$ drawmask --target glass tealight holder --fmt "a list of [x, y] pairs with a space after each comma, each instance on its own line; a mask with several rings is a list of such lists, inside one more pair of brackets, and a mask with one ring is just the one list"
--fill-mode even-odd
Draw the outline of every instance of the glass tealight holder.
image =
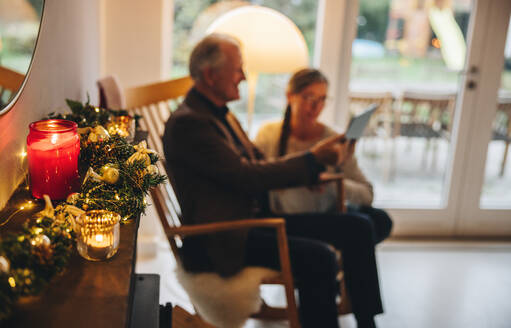
[[103, 210], [91, 210], [80, 215], [76, 218], [77, 240], [77, 249], [81, 256], [92, 261], [101, 261], [111, 258], [117, 252], [120, 239], [120, 215], [114, 212]]
[[122, 137], [126, 137], [129, 142], [133, 141], [135, 133], [135, 121], [133, 117], [128, 115], [122, 115], [120, 116], [113, 116], [110, 120], [106, 125], [108, 131], [111, 135], [116, 134]]

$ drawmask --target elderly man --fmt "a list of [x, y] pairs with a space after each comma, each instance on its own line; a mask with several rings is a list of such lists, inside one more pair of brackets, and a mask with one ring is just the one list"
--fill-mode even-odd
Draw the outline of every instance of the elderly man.
[[[313, 147], [310, 151], [268, 162], [243, 132], [238, 122], [225, 105], [230, 101], [239, 99], [239, 83], [245, 79], [239, 45], [235, 39], [224, 35], [213, 34], [203, 39], [192, 51], [189, 66], [194, 85], [183, 102], [166, 124], [163, 140], [165, 155], [170, 176], [182, 208], [184, 224], [195, 224], [267, 216], [267, 190], [316, 183], [325, 165], [343, 162], [350, 153], [341, 136], [330, 138]], [[374, 327], [374, 315], [382, 312], [375, 257], [372, 227], [366, 221], [355, 215], [297, 215], [286, 218], [291, 263], [299, 294], [301, 322], [304, 327], [338, 327], [336, 301], [337, 289], [336, 274], [338, 269], [335, 256], [328, 244], [342, 250], [347, 286], [359, 327]], [[263, 229], [253, 229], [249, 231], [220, 233], [212, 235], [188, 238], [184, 242], [181, 255], [185, 270], [193, 272], [216, 272], [224, 277], [235, 274], [246, 266], [263, 266], [279, 270], [277, 245], [274, 233]]]

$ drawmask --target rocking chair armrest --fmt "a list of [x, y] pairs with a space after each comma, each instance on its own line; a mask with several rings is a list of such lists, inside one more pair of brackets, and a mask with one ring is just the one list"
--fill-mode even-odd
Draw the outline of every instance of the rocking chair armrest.
[[346, 213], [345, 199], [345, 195], [344, 180], [345, 178], [343, 173], [333, 173], [325, 172], [320, 174], [318, 184], [326, 183], [331, 182], [336, 182], [337, 193], [338, 195], [337, 204], [337, 210], [341, 213]]
[[181, 237], [205, 234], [226, 231], [259, 227], [273, 227], [278, 230], [285, 229], [285, 221], [281, 218], [263, 218], [259, 219], [246, 219], [230, 221], [226, 221], [203, 224], [181, 226], [179, 227], [172, 227], [166, 230], [168, 237], [180, 236]]
[[344, 174], [342, 173], [336, 173], [325, 172], [321, 173], [318, 180], [318, 184], [332, 182], [342, 183], [344, 179]]

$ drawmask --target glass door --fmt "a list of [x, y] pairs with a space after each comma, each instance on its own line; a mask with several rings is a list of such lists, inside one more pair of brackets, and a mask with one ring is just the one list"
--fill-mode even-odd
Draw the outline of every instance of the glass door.
[[[466, 76], [466, 84], [473, 87], [472, 91], [466, 93], [464, 100], [467, 104], [466, 116], [460, 125], [464, 126], [459, 133], [467, 140], [462, 142], [464, 156], [460, 155], [460, 162], [457, 166], [465, 176], [459, 178], [459, 197], [452, 199], [457, 206], [455, 234], [466, 235], [510, 236], [511, 232], [511, 186], [509, 156], [510, 128], [511, 86], [510, 82], [511, 70], [511, 34], [509, 25], [511, 13], [511, 2], [504, 0], [480, 1], [481, 13], [480, 23], [486, 25], [475, 39], [478, 44], [469, 58], [469, 64], [475, 68]], [[482, 51], [477, 49], [491, 49], [491, 51]]]
[[[508, 69], [504, 64], [504, 54], [511, 4], [508, 0], [487, 0], [413, 1], [395, 0], [379, 1], [359, 0], [358, 29], [353, 43], [350, 82], [350, 113], [355, 113], [371, 103], [379, 103], [379, 111], [357, 147], [357, 157], [360, 165], [375, 187], [375, 206], [387, 208], [395, 220], [395, 235], [490, 235], [511, 233], [511, 187], [505, 175], [495, 171], [502, 161], [506, 144], [493, 133], [494, 125], [504, 126], [501, 108], [506, 108], [507, 97]], [[488, 148], [488, 177], [484, 176]], [[504, 79], [498, 93], [502, 73]], [[496, 164], [495, 156], [500, 158]]]
[[502, 66], [500, 85], [498, 92], [490, 140], [488, 146], [485, 168], [485, 173], [483, 187], [481, 193], [480, 204], [480, 208], [487, 209], [511, 209], [511, 159], [509, 157], [511, 138], [511, 25], [508, 25], [506, 41], [504, 52], [504, 62]]

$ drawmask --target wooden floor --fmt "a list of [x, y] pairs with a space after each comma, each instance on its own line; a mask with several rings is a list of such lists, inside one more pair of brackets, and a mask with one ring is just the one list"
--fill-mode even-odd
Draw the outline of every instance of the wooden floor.
[[[511, 328], [511, 243], [497, 242], [439, 242], [389, 241], [377, 247], [377, 254], [385, 313], [376, 317], [377, 327], [384, 328]], [[185, 293], [177, 283], [173, 274], [174, 260], [163, 238], [157, 238], [155, 253], [151, 254], [140, 244], [136, 272], [155, 272], [161, 275], [160, 303], [171, 302], [182, 306], [189, 311], [193, 311]], [[276, 287], [269, 287], [262, 291], [264, 297], [270, 304], [279, 304], [283, 302], [283, 292]], [[245, 327], [249, 328], [276, 328], [287, 327], [286, 322], [264, 322], [256, 320], [249, 320]], [[342, 328], [355, 328], [356, 324], [352, 314], [339, 318]]]

